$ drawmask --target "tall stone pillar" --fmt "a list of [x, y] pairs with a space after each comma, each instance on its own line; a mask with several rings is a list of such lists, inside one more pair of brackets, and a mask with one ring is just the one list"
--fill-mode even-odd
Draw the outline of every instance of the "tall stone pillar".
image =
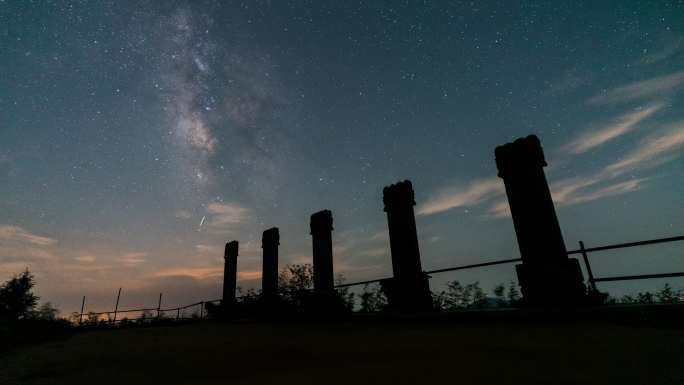
[[387, 214], [393, 273], [393, 279], [382, 282], [382, 286], [390, 306], [404, 310], [424, 310], [432, 307], [432, 300], [427, 276], [422, 272], [414, 211], [415, 200], [411, 182], [407, 180], [385, 187], [383, 191], [384, 210]]
[[334, 288], [333, 257], [332, 236], [333, 224], [332, 214], [330, 210], [323, 210], [311, 215], [310, 228], [312, 237], [313, 251], [314, 289], [317, 292], [332, 292]]
[[264, 231], [262, 238], [263, 259], [262, 268], [262, 294], [265, 298], [269, 298], [277, 296], [278, 284], [278, 258], [279, 232], [278, 228], [274, 227]]
[[525, 303], [535, 305], [549, 305], [561, 303], [579, 303], [585, 294], [582, 273], [577, 260], [568, 257], [543, 167], [547, 166], [539, 139], [534, 134], [496, 148], [495, 152], [498, 175], [504, 182], [523, 264], [515, 266]]
[[230, 304], [235, 302], [236, 298], [237, 268], [238, 244], [237, 240], [226, 243], [224, 257], [224, 267], [223, 298], [223, 304], [225, 305]]

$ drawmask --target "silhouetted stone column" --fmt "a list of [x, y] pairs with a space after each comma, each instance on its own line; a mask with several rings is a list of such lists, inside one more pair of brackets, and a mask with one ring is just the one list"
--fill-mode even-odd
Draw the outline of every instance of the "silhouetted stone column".
[[495, 152], [498, 175], [504, 182], [523, 264], [515, 266], [525, 303], [539, 305], [550, 304], [554, 302], [568, 303], [579, 302], [585, 294], [582, 273], [577, 260], [568, 258], [561, 231], [548, 185], [543, 168], [547, 165], [539, 139], [534, 134], [496, 148]]
[[262, 295], [266, 298], [274, 297], [277, 295], [278, 285], [278, 258], [279, 232], [278, 228], [274, 227], [264, 231], [262, 238], [263, 259], [262, 276]]
[[231, 241], [226, 244], [224, 256], [224, 271], [223, 294], [223, 304], [230, 304], [235, 302], [236, 285], [237, 277], [238, 241]]
[[422, 272], [414, 211], [415, 200], [411, 182], [407, 180], [384, 188], [383, 193], [384, 210], [387, 214], [393, 273], [393, 279], [383, 282], [382, 286], [390, 306], [408, 310], [419, 310], [429, 308], [433, 305], [427, 276]]
[[314, 289], [317, 292], [332, 292], [334, 288], [333, 257], [332, 236], [333, 224], [332, 214], [330, 210], [323, 210], [311, 215], [310, 228], [312, 237], [313, 251]]

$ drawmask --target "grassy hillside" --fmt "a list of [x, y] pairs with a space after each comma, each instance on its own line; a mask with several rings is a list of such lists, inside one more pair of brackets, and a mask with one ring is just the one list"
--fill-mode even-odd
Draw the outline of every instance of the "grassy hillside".
[[256, 384], [509, 384], [684, 384], [684, 330], [681, 323], [654, 324], [637, 322], [586, 321], [532, 323], [522, 320], [483, 320], [479, 322], [424, 318], [407, 320], [364, 319], [333, 323], [295, 323], [277, 324], [261, 322], [221, 323], [210, 321], [178, 326], [92, 331], [77, 334], [69, 338], [16, 350], [0, 359], [0, 384]]

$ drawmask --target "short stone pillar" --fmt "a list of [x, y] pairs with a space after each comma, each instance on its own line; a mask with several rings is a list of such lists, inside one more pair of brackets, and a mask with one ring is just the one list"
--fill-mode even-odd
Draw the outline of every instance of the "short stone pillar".
[[568, 258], [566, 249], [543, 167], [547, 166], [539, 139], [534, 134], [496, 148], [495, 153], [498, 175], [504, 182], [523, 264], [515, 266], [525, 304], [536, 305], [570, 304], [582, 301], [585, 294], [582, 273], [577, 260]]
[[224, 271], [223, 294], [222, 301], [224, 305], [226, 305], [234, 303], [236, 299], [237, 267], [238, 247], [237, 240], [226, 243], [224, 257]]
[[264, 231], [262, 238], [263, 259], [262, 266], [262, 296], [265, 298], [271, 298], [277, 296], [278, 286], [278, 258], [279, 232], [278, 228], [274, 227]]
[[312, 214], [310, 220], [310, 233], [312, 236], [313, 252], [314, 288], [315, 292], [332, 292], [334, 288], [333, 257], [332, 235], [333, 225], [333, 220], [331, 210], [324, 210]]
[[404, 310], [426, 310], [432, 307], [432, 299], [427, 275], [422, 272], [414, 211], [415, 200], [411, 182], [407, 180], [385, 187], [383, 191], [384, 210], [387, 214], [393, 273], [393, 278], [382, 283], [382, 287], [388, 300], [388, 306]]

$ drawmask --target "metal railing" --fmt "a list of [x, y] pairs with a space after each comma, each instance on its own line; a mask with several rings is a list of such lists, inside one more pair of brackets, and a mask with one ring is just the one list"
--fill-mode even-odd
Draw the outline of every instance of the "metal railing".
[[[675, 277], [684, 277], [684, 272], [663, 273], [657, 274], [628, 275], [624, 276], [602, 277], [597, 278], [593, 276], [590, 263], [589, 262], [588, 253], [616, 249], [679, 241], [684, 241], [684, 236], [671, 237], [608, 245], [589, 248], [585, 248], [583, 242], [579, 241], [580, 248], [576, 250], [567, 251], [567, 255], [582, 254], [583, 260], [592, 289], [596, 290], [596, 282], [645, 279]], [[453, 271], [469, 269], [510, 263], [521, 262], [522, 258], [512, 258], [482, 263], [472, 264], [446, 268], [424, 271], [425, 274], [434, 274]], [[378, 279], [347, 283], [336, 285], [335, 288], [340, 288], [377, 283], [389, 278]]]

